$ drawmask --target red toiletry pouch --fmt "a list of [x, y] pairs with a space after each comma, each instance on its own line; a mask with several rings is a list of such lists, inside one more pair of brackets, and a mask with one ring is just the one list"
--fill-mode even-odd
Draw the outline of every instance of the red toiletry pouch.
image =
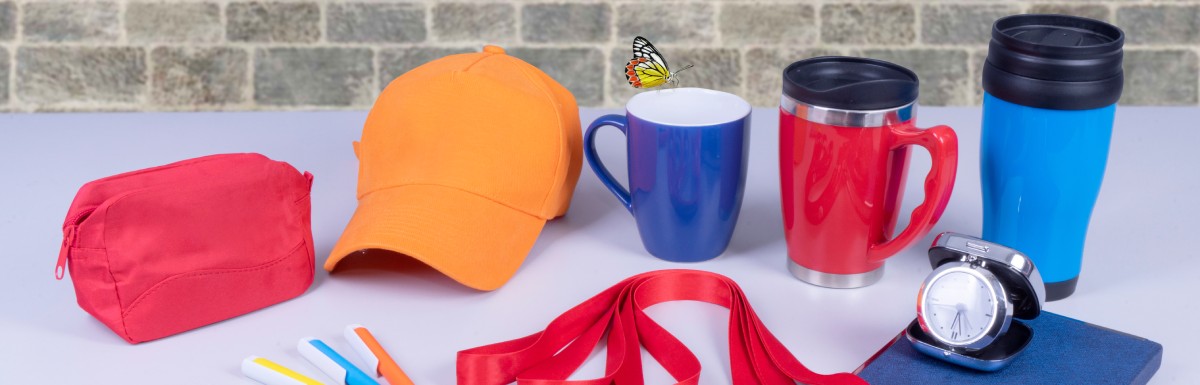
[[228, 154], [203, 157], [104, 178], [85, 184], [75, 196], [63, 225], [64, 238], [55, 274], [61, 280], [67, 261], [80, 307], [132, 344], [161, 338], [241, 315], [300, 295], [313, 283], [314, 257], [310, 220], [310, 195], [312, 175], [258, 154]]

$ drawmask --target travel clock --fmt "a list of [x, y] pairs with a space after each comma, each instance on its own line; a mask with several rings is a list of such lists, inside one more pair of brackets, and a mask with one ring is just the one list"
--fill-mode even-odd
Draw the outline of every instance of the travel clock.
[[910, 325], [906, 335], [917, 351], [948, 362], [982, 371], [994, 371], [1005, 367], [1022, 351], [1032, 338], [1032, 330], [1015, 319], [1032, 319], [1038, 316], [1045, 298], [1044, 285], [1036, 268], [1027, 256], [1013, 249], [976, 238], [954, 233], [943, 233], [937, 237], [928, 254], [934, 270], [924, 281], [918, 294], [917, 319]]

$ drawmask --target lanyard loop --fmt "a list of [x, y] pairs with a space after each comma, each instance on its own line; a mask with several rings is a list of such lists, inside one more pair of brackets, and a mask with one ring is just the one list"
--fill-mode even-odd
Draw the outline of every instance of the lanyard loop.
[[[692, 270], [661, 270], [641, 274], [628, 278], [569, 310], [552, 321], [543, 331], [521, 338], [465, 350], [458, 353], [457, 371], [458, 385], [505, 385], [515, 381], [520, 385], [642, 385], [643, 381], [640, 353], [641, 346], [675, 379], [677, 385], [694, 385], [698, 383], [701, 367], [695, 355], [674, 336], [644, 313], [645, 308], [667, 301], [690, 300], [716, 304], [730, 309], [729, 338], [732, 381], [734, 385], [792, 385], [797, 383], [838, 385], [867, 384], [864, 380], [850, 373], [823, 375], [808, 370], [769, 331], [754, 312], [741, 289], [731, 279], [715, 273]], [[587, 358], [608, 330], [605, 376], [596, 379], [566, 380]]]

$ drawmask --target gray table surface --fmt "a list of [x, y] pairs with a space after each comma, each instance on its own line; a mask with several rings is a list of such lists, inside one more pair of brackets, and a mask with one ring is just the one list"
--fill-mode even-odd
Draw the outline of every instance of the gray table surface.
[[[981, 228], [978, 160], [979, 108], [922, 108], [920, 125], [947, 124], [957, 129], [961, 146], [959, 175], [950, 206], [932, 234], [889, 260], [883, 280], [870, 287], [852, 290], [823, 289], [795, 281], [785, 269], [785, 248], [779, 211], [776, 113], [772, 108], [754, 111], [748, 186], [741, 219], [729, 250], [718, 259], [690, 265], [658, 261], [643, 250], [631, 218], [585, 166], [568, 217], [549, 223], [517, 276], [499, 291], [484, 293], [465, 288], [419, 263], [397, 259], [386, 269], [355, 269], [329, 274], [319, 269], [311, 291], [296, 299], [241, 317], [161, 340], [130, 346], [76, 306], [70, 280], [54, 281], [52, 272], [61, 238], [60, 225], [78, 186], [103, 176], [213, 153], [258, 152], [314, 173], [313, 223], [318, 265], [323, 262], [355, 207], [356, 162], [349, 142], [358, 138], [366, 112], [123, 113], [0, 115], [0, 236], [3, 246], [0, 290], [0, 384], [164, 383], [251, 384], [239, 372], [241, 358], [258, 354], [328, 382], [294, 350], [299, 337], [314, 336], [349, 354], [340, 332], [349, 323], [367, 324], [418, 384], [453, 384], [457, 350], [523, 336], [541, 329], [556, 315], [627, 276], [659, 268], [690, 268], [715, 271], [737, 279], [768, 326], [807, 366], [821, 372], [852, 371], [913, 319], [917, 287], [930, 269], [923, 253], [935, 233], [950, 230], [977, 235]], [[1161, 342], [1166, 347], [1163, 365], [1152, 384], [1200, 384], [1200, 372], [1189, 366], [1188, 347], [1200, 343], [1194, 330], [1200, 310], [1194, 301], [1200, 264], [1194, 245], [1200, 225], [1198, 154], [1200, 108], [1121, 108], [1118, 112], [1108, 171], [1090, 229], [1082, 278], [1074, 297], [1046, 305], [1048, 310]], [[651, 308], [650, 314], [675, 333], [699, 356], [704, 368], [700, 383], [718, 385], [729, 381], [725, 309], [700, 303], [668, 303]], [[615, 129], [600, 134], [601, 153], [619, 179], [625, 178], [623, 141]], [[920, 185], [929, 157], [916, 150], [904, 208], [910, 211], [920, 197]], [[603, 354], [590, 360], [575, 376], [586, 379], [602, 373]], [[647, 383], [669, 383], [667, 375], [647, 358]], [[612, 110], [583, 110], [582, 119], [586, 122]]]

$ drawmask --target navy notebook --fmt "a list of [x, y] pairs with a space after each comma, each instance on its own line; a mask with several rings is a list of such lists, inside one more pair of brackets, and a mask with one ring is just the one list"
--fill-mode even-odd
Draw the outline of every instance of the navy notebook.
[[914, 350], [903, 333], [886, 346], [857, 370], [857, 374], [873, 385], [907, 384], [1146, 384], [1160, 366], [1163, 346], [1152, 341], [1048, 312], [1043, 312], [1037, 319], [1022, 322], [1031, 327], [1034, 334], [1029, 346], [1007, 367], [996, 372], [983, 372], [961, 367], [932, 358]]

